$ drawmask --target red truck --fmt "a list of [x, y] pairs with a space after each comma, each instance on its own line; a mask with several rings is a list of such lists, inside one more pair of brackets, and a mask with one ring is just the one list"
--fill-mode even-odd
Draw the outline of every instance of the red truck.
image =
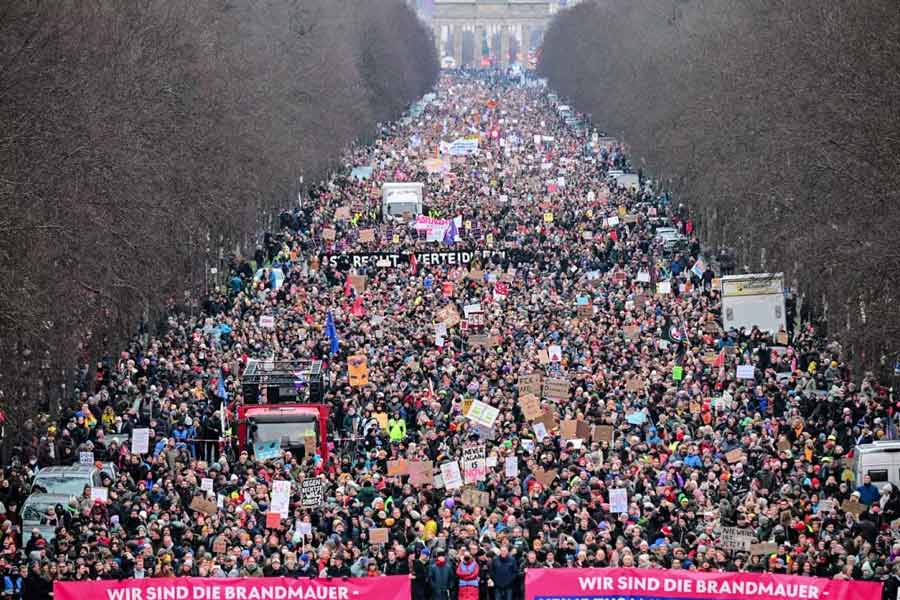
[[267, 361], [249, 360], [243, 374], [241, 384], [244, 399], [236, 408], [238, 442], [242, 449], [254, 450], [255, 445], [266, 442], [280, 442], [280, 449], [289, 449], [305, 456], [307, 444], [306, 438], [312, 436], [317, 453], [327, 463], [329, 452], [329, 423], [330, 407], [322, 402], [329, 379], [322, 361]]

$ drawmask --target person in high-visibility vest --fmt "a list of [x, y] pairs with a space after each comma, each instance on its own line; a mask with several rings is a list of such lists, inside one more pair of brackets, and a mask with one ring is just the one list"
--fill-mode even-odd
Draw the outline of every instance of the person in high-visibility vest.
[[388, 423], [388, 431], [391, 442], [401, 442], [406, 438], [407, 429], [405, 420], [400, 416], [399, 412], [395, 412], [393, 416]]

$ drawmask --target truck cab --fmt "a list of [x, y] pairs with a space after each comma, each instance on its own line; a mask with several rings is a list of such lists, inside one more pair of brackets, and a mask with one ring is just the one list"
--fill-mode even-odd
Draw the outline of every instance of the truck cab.
[[880, 487], [887, 483], [900, 487], [900, 440], [886, 440], [860, 445], [855, 448], [853, 460], [853, 469], [857, 485], [861, 485], [865, 475], [869, 475], [873, 484]]

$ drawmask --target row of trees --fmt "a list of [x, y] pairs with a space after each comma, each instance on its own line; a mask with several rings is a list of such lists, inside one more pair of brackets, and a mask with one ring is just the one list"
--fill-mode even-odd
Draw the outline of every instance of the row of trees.
[[740, 2], [713, 0], [592, 0], [559, 14], [545, 35], [540, 71], [600, 127], [624, 139], [641, 167], [660, 174], [679, 199], [693, 208], [707, 245], [735, 247], [741, 268], [751, 272], [782, 270], [827, 321], [829, 332], [840, 337], [858, 362], [873, 365], [893, 360], [900, 334], [900, 247], [896, 235], [900, 220], [900, 13], [895, 0], [748, 0]]
[[430, 35], [402, 0], [105, 0], [101, 2], [17, 0], [0, 5], [0, 388], [7, 410], [46, 379], [44, 375], [104, 351], [167, 303], [183, 302], [185, 290], [198, 291], [222, 249], [253, 241], [267, 217], [296, 201], [302, 175], [308, 183], [324, 175], [348, 143], [374, 133], [376, 122], [393, 118], [435, 83], [438, 65]]

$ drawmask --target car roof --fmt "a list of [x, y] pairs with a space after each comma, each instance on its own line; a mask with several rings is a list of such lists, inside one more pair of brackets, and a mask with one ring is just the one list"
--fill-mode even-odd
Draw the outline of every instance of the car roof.
[[56, 466], [43, 468], [37, 473], [36, 477], [47, 476], [76, 476], [80, 475], [89, 476], [97, 469], [92, 465], [71, 465], [69, 466]]
[[64, 494], [42, 493], [37, 493], [29, 496], [22, 505], [45, 504], [67, 504], [72, 497], [72, 495]]

